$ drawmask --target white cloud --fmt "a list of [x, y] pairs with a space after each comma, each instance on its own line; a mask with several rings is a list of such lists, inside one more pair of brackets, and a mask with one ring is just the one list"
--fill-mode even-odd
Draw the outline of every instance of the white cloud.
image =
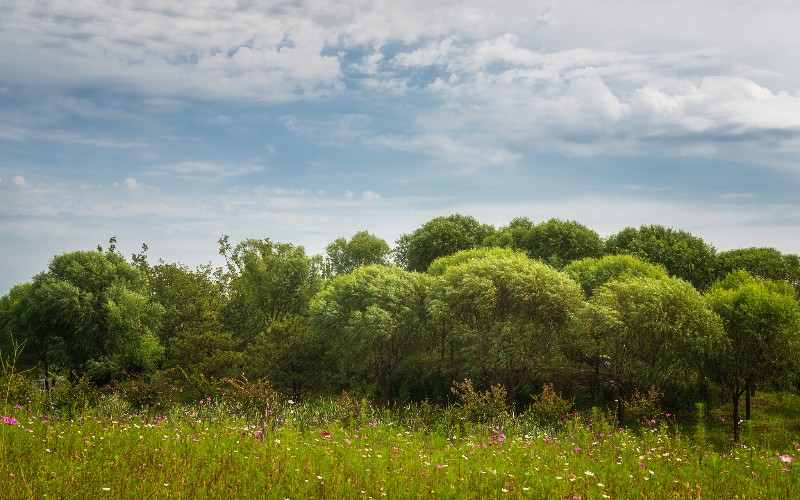
[[346, 191], [343, 196], [345, 199], [349, 200], [353, 198], [354, 193], [351, 191]]
[[165, 165], [156, 170], [153, 170], [147, 173], [154, 175], [163, 175], [168, 174], [193, 178], [202, 178], [215, 179], [229, 177], [236, 177], [258, 172], [263, 171], [264, 167], [260, 165], [253, 164], [238, 166], [222, 165], [201, 161], [184, 161], [180, 163]]
[[129, 192], [135, 192], [140, 190], [143, 186], [142, 184], [138, 182], [135, 178], [129, 177], [124, 180], [126, 188]]
[[24, 177], [18, 175], [13, 178], [13, 181], [16, 186], [25, 188], [29, 187], [29, 185], [27, 181]]
[[378, 193], [368, 190], [363, 192], [361, 198], [366, 201], [372, 201], [381, 199], [381, 197]]

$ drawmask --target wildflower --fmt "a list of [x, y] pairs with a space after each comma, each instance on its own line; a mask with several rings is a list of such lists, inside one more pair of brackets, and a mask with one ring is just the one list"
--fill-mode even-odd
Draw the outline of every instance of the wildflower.
[[24, 408], [20, 405], [16, 405], [12, 407], [15, 409], [20, 409]]
[[377, 426], [377, 423], [369, 422], [369, 425], [374, 428], [378, 427]]
[[421, 472], [422, 477], [423, 476], [426, 476], [426, 472], [422, 471], [424, 472]]
[[19, 424], [19, 421], [11, 417], [2, 417], [2, 422], [5, 424], [14, 425]]
[[258, 430], [254, 431], [254, 437], [259, 438], [261, 434], [261, 430]]
[[788, 455], [781, 455], [780, 458], [781, 461], [785, 463], [792, 463], [793, 459], [793, 457]]
[[578, 446], [577, 445], [574, 449], [574, 451], [581, 451], [581, 448]]
[[344, 440], [345, 444], [350, 445], [351, 443], [351, 441], [349, 439], [345, 438]]
[[440, 464], [437, 464], [437, 469], [442, 469], [444, 466]]
[[110, 491], [111, 488], [109, 487], [102, 487], [101, 489], [104, 491]]
[[584, 474], [588, 476], [592, 477], [596, 474], [590, 471], [585, 471]]

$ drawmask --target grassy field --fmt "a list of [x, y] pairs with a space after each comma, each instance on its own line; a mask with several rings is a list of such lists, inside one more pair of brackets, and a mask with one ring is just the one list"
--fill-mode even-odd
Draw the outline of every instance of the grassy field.
[[[523, 417], [505, 419], [492, 425], [460, 424], [441, 418], [432, 418], [414, 407], [392, 412], [369, 407], [345, 410], [331, 403], [287, 404], [260, 412], [243, 412], [225, 402], [203, 401], [189, 407], [175, 407], [161, 414], [133, 414], [112, 398], [106, 398], [93, 410], [53, 417], [9, 403], [0, 410], [0, 498], [437, 498], [790, 498], [800, 496], [797, 473], [791, 460], [798, 451], [797, 435], [790, 431], [783, 410], [755, 407], [767, 427], [746, 429], [740, 444], [714, 442], [717, 431], [711, 414], [708, 425], [688, 424], [683, 429], [668, 417], [631, 431], [605, 423], [598, 415], [571, 418], [560, 423], [560, 431], [545, 431]], [[765, 398], [775, 404], [797, 404], [796, 399], [775, 401]]]

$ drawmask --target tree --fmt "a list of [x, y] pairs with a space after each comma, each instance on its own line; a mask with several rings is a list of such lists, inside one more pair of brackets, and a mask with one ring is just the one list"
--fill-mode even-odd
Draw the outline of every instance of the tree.
[[326, 249], [331, 275], [336, 276], [350, 273], [358, 267], [375, 264], [387, 265], [390, 252], [390, 247], [386, 241], [366, 231], [361, 231], [354, 234], [349, 241], [342, 237], [338, 238], [327, 246]]
[[252, 379], [268, 378], [273, 386], [291, 399], [296, 401], [330, 386], [333, 359], [329, 354], [329, 345], [324, 338], [310, 328], [308, 318], [300, 315], [288, 315], [273, 323], [267, 331], [259, 334], [245, 352], [247, 376]]
[[531, 258], [540, 260], [558, 269], [575, 260], [590, 257], [600, 257], [603, 252], [603, 240], [596, 232], [575, 221], [564, 221], [557, 219], [553, 219], [537, 224], [533, 224], [526, 218], [513, 219], [510, 225], [503, 228], [486, 241], [488, 245], [503, 246], [523, 251]]
[[37, 275], [13, 311], [16, 337], [25, 340], [26, 349], [32, 350], [40, 366], [47, 376], [54, 367], [62, 364], [79, 374], [87, 372], [100, 384], [126, 373], [150, 373], [163, 352], [157, 337], [163, 308], [152, 300], [148, 292], [146, 276], [128, 263], [121, 255], [113, 251], [77, 251], [56, 256], [51, 260], [47, 272]]
[[733, 271], [723, 280], [715, 284], [707, 295], [711, 307], [722, 319], [727, 342], [711, 358], [710, 370], [713, 378], [729, 390], [733, 405], [733, 423], [734, 441], [739, 439], [739, 399], [744, 392], [747, 396], [746, 420], [750, 418], [749, 398], [750, 390], [758, 383], [789, 377], [797, 366], [797, 358], [800, 353], [800, 311], [794, 290], [788, 283], [771, 281], [753, 277], [745, 271]]
[[[228, 273], [226, 277], [228, 301], [221, 310], [223, 326], [248, 346], [258, 334], [267, 331], [272, 323], [289, 314], [305, 314], [309, 301], [323, 283], [312, 260], [307, 256], [303, 247], [263, 240], [247, 239], [231, 249], [222, 245], [221, 252], [227, 261]], [[223, 238], [220, 243], [227, 243], [227, 239]]]
[[753, 276], [774, 281], [783, 281], [792, 285], [800, 295], [800, 256], [793, 254], [784, 254], [773, 248], [763, 248], [753, 247], [720, 252], [717, 256], [717, 262], [716, 275], [718, 279], [722, 279], [732, 271], [745, 270]]
[[580, 284], [587, 296], [591, 296], [603, 285], [613, 280], [623, 280], [629, 277], [647, 277], [652, 278], [667, 277], [667, 272], [663, 265], [649, 263], [631, 255], [609, 255], [599, 258], [586, 258], [572, 262], [564, 267], [563, 272]]
[[514, 403], [519, 389], [536, 368], [553, 355], [556, 342], [570, 315], [582, 305], [583, 294], [575, 282], [553, 268], [512, 250], [495, 248], [463, 251], [436, 261], [429, 268], [435, 277], [431, 284], [427, 305], [432, 322], [440, 333], [439, 348], [443, 361], [446, 357], [467, 373], [459, 374], [477, 378], [485, 383], [500, 383], [505, 387], [510, 405]]
[[219, 317], [219, 310], [224, 305], [223, 284], [220, 276], [221, 270], [215, 270], [209, 265], [201, 266], [194, 270], [180, 264], [165, 263], [161, 260], [158, 264], [149, 269], [150, 286], [155, 300], [164, 307], [160, 339], [167, 350], [167, 357], [171, 356], [173, 339], [180, 335], [207, 333], [219, 333], [223, 330]]
[[404, 234], [397, 240], [394, 254], [396, 263], [410, 271], [424, 272], [435, 259], [456, 253], [458, 251], [481, 246], [488, 236], [494, 233], [494, 229], [491, 225], [482, 224], [472, 217], [458, 214], [435, 218], [427, 222], [410, 234]]
[[663, 389], [669, 386], [692, 379], [701, 361], [721, 342], [722, 332], [719, 318], [707, 308], [704, 298], [688, 283], [680, 279], [665, 277], [654, 278], [630, 277], [623, 280], [613, 280], [600, 287], [586, 304], [571, 320], [572, 339], [582, 347], [588, 359], [603, 359], [602, 374], [617, 394], [619, 420], [624, 422], [624, 405], [636, 391], [645, 393], [652, 387]]
[[670, 275], [683, 279], [691, 283], [700, 291], [706, 290], [714, 280], [716, 250], [701, 239], [685, 231], [668, 228], [658, 225], [645, 225], [638, 228], [626, 228], [606, 240], [606, 254], [630, 254], [652, 263], [663, 264]]
[[325, 289], [316, 296], [310, 306], [310, 324], [316, 335], [323, 340], [343, 367], [371, 377], [380, 389], [384, 401], [388, 406], [395, 403], [401, 373], [408, 368], [418, 353], [422, 351], [424, 344], [425, 309], [424, 304], [428, 276], [408, 272], [394, 266], [373, 265], [358, 268], [352, 273], [334, 278]]

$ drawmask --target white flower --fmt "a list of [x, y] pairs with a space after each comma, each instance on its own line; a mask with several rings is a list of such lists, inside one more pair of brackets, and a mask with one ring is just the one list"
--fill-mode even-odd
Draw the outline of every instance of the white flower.
[[584, 474], [591, 477], [595, 475], [593, 472], [589, 471], [585, 471], [585, 473]]

